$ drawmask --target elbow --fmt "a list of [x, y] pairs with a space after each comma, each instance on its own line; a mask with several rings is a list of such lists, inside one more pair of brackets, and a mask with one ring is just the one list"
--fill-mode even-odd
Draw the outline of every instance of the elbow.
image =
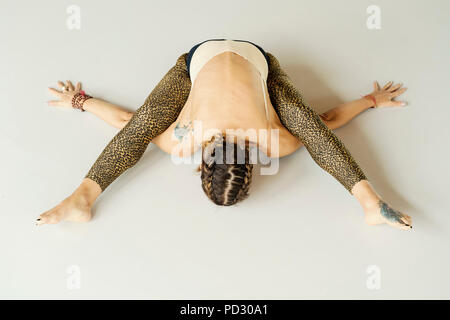
[[339, 122], [335, 120], [330, 120], [332, 121], [324, 121], [324, 122], [329, 129], [332, 130], [336, 129], [340, 126]]
[[331, 110], [329, 111], [324, 113], [320, 115], [319, 115], [321, 119], [326, 125], [328, 128], [332, 130], [337, 128], [342, 124], [342, 120], [343, 120], [340, 113], [335, 110]]
[[117, 121], [117, 126], [120, 130], [121, 129], [126, 126], [131, 119], [133, 115], [134, 114], [130, 112], [126, 112], [120, 116]]
[[125, 124], [129, 122], [133, 116], [133, 113], [131, 112], [125, 112], [122, 116], [122, 121], [126, 123]]
[[332, 109], [319, 115], [321, 119], [325, 122], [329, 122], [334, 121], [337, 117], [338, 119], [339, 113], [334, 109]]

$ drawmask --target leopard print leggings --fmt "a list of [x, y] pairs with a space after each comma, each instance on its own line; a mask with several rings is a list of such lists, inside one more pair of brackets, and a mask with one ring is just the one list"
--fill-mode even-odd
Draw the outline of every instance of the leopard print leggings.
[[112, 140], [105, 148], [89, 171], [86, 177], [98, 183], [103, 191], [119, 176], [126, 170], [136, 164], [143, 154], [151, 140], [166, 130], [175, 121], [186, 102], [191, 88], [191, 83], [185, 61], [187, 52], [178, 58], [176, 63], [156, 86], [147, 98], [142, 106], [135, 112], [133, 116], [127, 124]]
[[295, 136], [302, 142], [316, 163], [323, 169], [333, 176], [350, 192], [352, 188], [357, 182], [367, 179], [363, 172], [340, 140], [322, 121], [316, 112], [305, 103], [302, 97], [280, 65], [277, 59], [270, 53], [266, 51], [269, 61], [269, 73], [267, 83], [270, 99], [283, 125]]
[[[103, 151], [88, 173], [86, 177], [98, 183], [103, 191], [119, 176], [126, 170], [136, 164], [144, 152], [151, 140], [166, 130], [177, 118], [189, 95], [191, 84], [186, 62], [187, 52], [177, 58], [176, 63], [156, 86], [142, 105], [135, 113], [128, 123], [112, 140]], [[343, 144], [323, 122], [317, 114], [304, 102], [300, 93], [294, 86], [286, 73], [282, 70], [278, 61], [272, 54], [266, 52], [269, 64], [269, 72], [267, 83], [270, 99], [281, 121], [286, 128], [303, 143], [312, 157], [318, 165], [333, 176], [350, 192], [353, 186], [361, 180], [366, 180], [366, 177]]]

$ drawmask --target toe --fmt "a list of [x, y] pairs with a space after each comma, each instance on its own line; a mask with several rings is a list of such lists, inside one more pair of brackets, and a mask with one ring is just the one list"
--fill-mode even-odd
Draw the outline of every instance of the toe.
[[40, 215], [36, 220], [36, 225], [39, 226], [46, 224], [53, 224], [58, 223], [60, 219], [58, 218], [59, 216], [58, 210], [53, 209]]
[[407, 226], [405, 223], [401, 222], [396, 222], [386, 221], [387, 224], [393, 227], [403, 230], [410, 230], [411, 228], [412, 227], [408, 224]]
[[40, 226], [46, 224], [47, 222], [46, 213], [45, 213], [43, 214], [42, 214], [36, 219], [35, 224], [36, 226]]
[[399, 223], [399, 227], [404, 230], [408, 230], [412, 228], [412, 226], [409, 221], [404, 221], [404, 219], [400, 225]]
[[403, 230], [410, 230], [411, 228], [412, 227], [408, 224], [402, 223], [398, 223], [394, 226], [396, 227]]
[[401, 218], [403, 219], [401, 219], [405, 226], [409, 227], [407, 228], [412, 228], [412, 220], [410, 216], [405, 215], [405, 216]]

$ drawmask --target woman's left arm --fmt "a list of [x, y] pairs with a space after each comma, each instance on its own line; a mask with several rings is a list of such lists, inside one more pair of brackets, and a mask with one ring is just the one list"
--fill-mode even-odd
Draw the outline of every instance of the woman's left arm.
[[393, 100], [407, 90], [400, 84], [393, 85], [392, 81], [387, 83], [381, 90], [378, 84], [375, 80], [374, 85], [374, 91], [362, 98], [349, 102], [343, 104], [324, 113], [320, 114], [321, 118], [331, 130], [341, 127], [346, 124], [357, 115], [370, 108], [393, 107], [402, 106], [406, 105], [406, 102]]
[[[90, 98], [83, 103], [83, 109], [95, 115], [116, 128], [121, 129], [127, 124], [133, 115], [133, 113], [126, 110], [122, 107], [100, 99], [94, 98]], [[81, 90], [81, 83], [77, 83], [76, 87], [68, 80], [66, 84], [58, 80], [58, 85], [61, 91], [50, 87], [48, 91], [60, 100], [54, 100], [48, 101], [49, 106], [72, 107], [72, 100], [75, 94], [79, 93]]]

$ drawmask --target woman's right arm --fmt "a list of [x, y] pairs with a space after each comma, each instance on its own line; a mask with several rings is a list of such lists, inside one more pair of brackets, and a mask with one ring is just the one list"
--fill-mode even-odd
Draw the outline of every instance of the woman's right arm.
[[[90, 98], [84, 102], [83, 109], [95, 115], [109, 124], [119, 129], [122, 129], [132, 117], [133, 113], [124, 109], [124, 108], [103, 100], [95, 98]], [[72, 108], [72, 97], [81, 91], [81, 83], [77, 83], [76, 87], [68, 80], [66, 84], [58, 80], [58, 85], [62, 92], [53, 88], [49, 88], [49, 92], [59, 99], [48, 101], [49, 106], [66, 107]]]

